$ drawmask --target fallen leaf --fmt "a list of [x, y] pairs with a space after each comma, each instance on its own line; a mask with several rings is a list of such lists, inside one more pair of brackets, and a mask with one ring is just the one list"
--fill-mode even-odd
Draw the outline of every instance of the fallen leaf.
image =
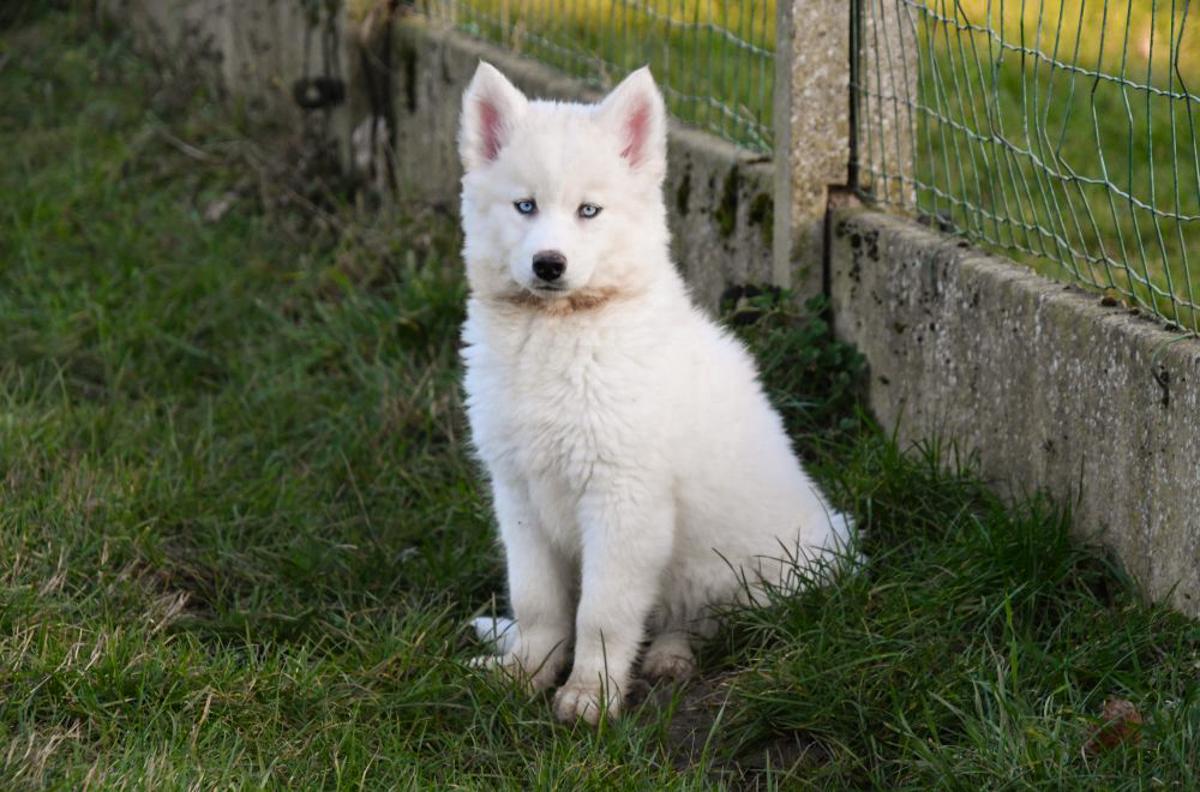
[[204, 220], [208, 223], [214, 223], [223, 218], [236, 201], [238, 197], [237, 193], [233, 191], [228, 191], [219, 198], [210, 203], [206, 208], [204, 212]]
[[1088, 753], [1096, 754], [1103, 750], [1110, 750], [1123, 743], [1137, 744], [1140, 739], [1140, 729], [1143, 723], [1143, 717], [1131, 701], [1119, 698], [1110, 698], [1105, 701], [1101, 717], [1101, 723], [1094, 727], [1090, 736], [1084, 747]]

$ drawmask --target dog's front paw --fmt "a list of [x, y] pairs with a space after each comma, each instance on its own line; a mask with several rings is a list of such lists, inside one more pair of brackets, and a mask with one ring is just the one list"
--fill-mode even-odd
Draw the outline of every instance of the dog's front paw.
[[620, 695], [614, 691], [609, 691], [607, 695], [600, 683], [586, 684], [568, 681], [569, 682], [557, 691], [554, 701], [554, 712], [559, 721], [572, 722], [581, 719], [592, 725], [597, 725], [602, 715], [615, 719], [619, 714], [621, 699]]
[[472, 668], [498, 671], [519, 684], [532, 693], [540, 692], [552, 686], [557, 675], [558, 667], [550, 667], [550, 663], [544, 663], [537, 667], [530, 669], [516, 653], [510, 652], [500, 655], [486, 655], [473, 658], [469, 663]]

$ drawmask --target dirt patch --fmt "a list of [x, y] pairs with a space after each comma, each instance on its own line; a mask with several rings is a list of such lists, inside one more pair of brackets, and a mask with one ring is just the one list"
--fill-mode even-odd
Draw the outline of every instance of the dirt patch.
[[697, 677], [682, 683], [661, 682], [653, 685], [642, 681], [631, 693], [631, 704], [641, 706], [639, 720], [648, 725], [662, 722], [661, 748], [665, 759], [675, 770], [684, 771], [706, 762], [712, 782], [737, 790], [755, 790], [766, 787], [768, 770], [778, 781], [780, 773], [790, 773], [828, 761], [828, 754], [813, 737], [799, 732], [776, 735], [767, 741], [749, 746], [735, 746], [729, 725], [734, 711], [736, 673], [707, 677]]

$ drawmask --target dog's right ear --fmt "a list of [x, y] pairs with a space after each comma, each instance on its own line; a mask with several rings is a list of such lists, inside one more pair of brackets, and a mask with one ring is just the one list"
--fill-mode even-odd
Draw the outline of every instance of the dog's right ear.
[[464, 169], [471, 171], [494, 160], [508, 140], [514, 125], [528, 108], [528, 100], [504, 75], [488, 63], [481, 61], [470, 84], [464, 94], [459, 136], [459, 150]]
[[635, 171], [645, 173], [661, 184], [666, 172], [667, 120], [664, 102], [648, 67], [643, 67], [628, 75], [596, 108], [597, 119], [616, 133], [621, 146], [620, 155]]

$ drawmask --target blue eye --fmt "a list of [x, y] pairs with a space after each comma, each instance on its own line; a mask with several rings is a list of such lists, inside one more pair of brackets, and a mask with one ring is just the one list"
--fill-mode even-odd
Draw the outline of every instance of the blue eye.
[[578, 216], [584, 219], [591, 219], [601, 214], [602, 208], [594, 204], [584, 203], [579, 206], [577, 212]]
[[519, 213], [523, 215], [530, 215], [536, 212], [537, 208], [536, 202], [532, 199], [525, 199], [514, 202], [514, 206]]

